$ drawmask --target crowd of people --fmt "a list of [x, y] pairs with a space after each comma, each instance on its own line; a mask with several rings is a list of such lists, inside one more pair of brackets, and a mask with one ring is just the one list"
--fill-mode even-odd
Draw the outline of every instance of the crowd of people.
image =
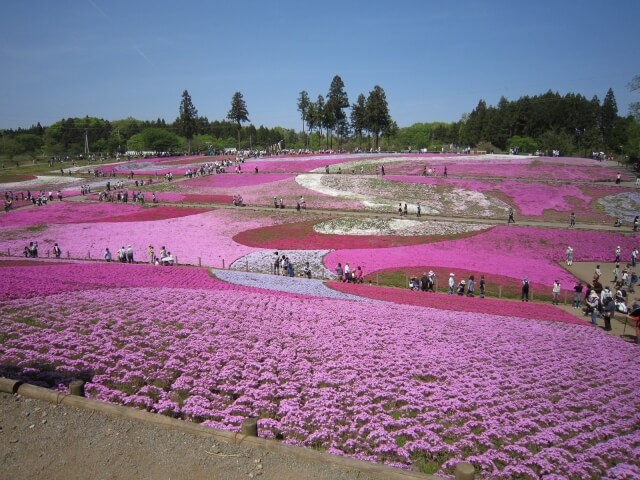
[[25, 192], [18, 192], [8, 191], [4, 192], [4, 210], [6, 214], [14, 207], [14, 203], [18, 201], [22, 201], [30, 203], [37, 206], [41, 206], [45, 205], [49, 202], [52, 202], [56, 198], [61, 201], [63, 197], [61, 190], [57, 190], [56, 195], [52, 190], [46, 191], [43, 190], [33, 195], [29, 190]]
[[[157, 256], [153, 246], [149, 244], [146, 253], [147, 262], [152, 265], [172, 266], [176, 264], [176, 260], [172, 254], [167, 250], [165, 246], [162, 246], [158, 255]], [[132, 246], [128, 244], [127, 248], [123, 246], [115, 252], [115, 259], [110, 249], [107, 247], [103, 253], [103, 257], [106, 262], [116, 261], [122, 263], [135, 263], [134, 256], [134, 250]]]
[[335, 273], [339, 281], [346, 283], [364, 283], [364, 272], [361, 266], [357, 266], [355, 270], [352, 270], [348, 262], [343, 267], [341, 263], [338, 263], [335, 269]]
[[[275, 275], [279, 275], [293, 277], [295, 276], [295, 270], [293, 262], [284, 254], [280, 254], [277, 250], [274, 254], [273, 272]], [[308, 261], [307, 266], [308, 268]]]
[[[25, 258], [39, 258], [39, 246], [37, 241], [31, 241], [28, 245], [24, 247], [23, 254]], [[52, 250], [53, 256], [56, 258], [61, 258], [62, 250], [58, 243], [54, 243]], [[47, 257], [49, 256], [49, 252], [47, 250]]]

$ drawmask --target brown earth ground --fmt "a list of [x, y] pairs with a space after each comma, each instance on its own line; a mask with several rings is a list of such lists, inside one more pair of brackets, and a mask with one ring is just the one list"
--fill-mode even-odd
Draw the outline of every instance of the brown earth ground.
[[[403, 471], [397, 471], [401, 476], [365, 473], [355, 468], [337, 466], [325, 461], [313, 461], [296, 455], [232, 444], [159, 425], [106, 414], [96, 410], [77, 408], [0, 392], [0, 479], [23, 480], [47, 480], [87, 478], [98, 480], [105, 479], [149, 479], [230, 480], [254, 478], [268, 480], [368, 480], [404, 477]], [[406, 478], [422, 478], [407, 472]]]
[[[613, 291], [613, 277], [612, 272], [616, 263], [578, 262], [574, 262], [572, 266], [563, 266], [570, 272], [584, 283], [590, 283], [592, 279], [597, 265], [600, 265], [602, 274], [601, 277], [603, 286], [609, 285]], [[630, 342], [635, 342], [635, 324], [623, 314], [616, 312], [611, 323], [612, 329], [610, 333], [620, 337], [624, 340]], [[566, 311], [571, 313], [582, 319], [587, 323], [591, 322], [590, 317], [584, 316], [581, 309], [576, 309], [572, 308], [572, 296], [567, 296], [566, 303], [561, 304], [559, 307]], [[640, 288], [636, 288], [634, 293], [629, 293], [626, 304], [629, 305], [636, 301], [640, 302]], [[599, 317], [598, 324], [599, 328], [604, 328], [604, 321]], [[567, 289], [573, 286], [566, 286]]]

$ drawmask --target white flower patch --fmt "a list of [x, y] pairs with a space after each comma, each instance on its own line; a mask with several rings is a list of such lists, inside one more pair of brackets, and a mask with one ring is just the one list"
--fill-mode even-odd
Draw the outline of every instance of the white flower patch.
[[45, 186], [58, 185], [85, 180], [81, 177], [47, 176], [38, 176], [34, 179], [18, 182], [6, 183], [0, 184], [0, 188], [7, 191], [11, 190], [36, 189]]
[[[302, 274], [305, 263], [308, 262], [312, 273], [312, 277], [317, 278], [325, 278], [330, 279], [336, 277], [333, 273], [325, 268], [322, 262], [324, 256], [328, 254], [331, 250], [278, 250], [279, 256], [286, 255], [293, 264], [295, 275], [298, 276]], [[267, 273], [273, 273], [273, 269], [275, 257], [274, 250], [264, 250], [253, 252], [238, 259], [228, 267], [233, 270], [243, 270], [252, 272]]]
[[420, 203], [422, 213], [426, 215], [460, 215], [478, 217], [503, 217], [510, 207], [501, 200], [489, 197], [482, 193], [470, 190], [446, 188], [442, 186], [417, 183], [392, 182], [380, 177], [349, 175], [302, 174], [295, 177], [299, 185], [326, 195], [360, 201], [365, 209], [384, 212], [396, 212], [400, 204], [407, 204], [408, 214], [415, 214], [417, 210], [417, 203]]
[[348, 190], [348, 186], [360, 177], [356, 178], [345, 176], [344, 178], [350, 179], [343, 185], [338, 182], [340, 181], [333, 182], [333, 185], [326, 181], [327, 178], [332, 178], [325, 175], [311, 174], [302, 174], [296, 176], [296, 182], [303, 187], [329, 196], [340, 198], [346, 198], [354, 200], [359, 200], [366, 201], [371, 197]]
[[406, 219], [383, 219], [343, 217], [334, 219], [317, 224], [313, 227], [316, 232], [323, 234], [358, 235], [362, 236], [371, 235], [426, 236], [445, 236], [483, 230], [489, 227], [482, 225], [453, 222], [422, 221]]
[[625, 192], [604, 197], [598, 200], [598, 205], [609, 215], [629, 221], [633, 221], [634, 217], [640, 213], [640, 192]]

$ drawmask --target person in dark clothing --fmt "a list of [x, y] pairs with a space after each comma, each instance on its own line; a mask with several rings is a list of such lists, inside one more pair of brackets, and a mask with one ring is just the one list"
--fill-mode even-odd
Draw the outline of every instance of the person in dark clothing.
[[530, 287], [529, 282], [527, 277], [526, 277], [522, 280], [521, 295], [521, 299], [524, 303], [524, 301], [528, 302], [529, 300], [529, 291]]

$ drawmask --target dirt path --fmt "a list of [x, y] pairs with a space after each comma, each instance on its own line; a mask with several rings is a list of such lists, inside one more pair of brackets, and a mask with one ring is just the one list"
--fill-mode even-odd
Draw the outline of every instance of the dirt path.
[[[601, 277], [603, 286], [609, 285], [613, 289], [613, 278], [612, 271], [615, 265], [613, 262], [602, 263], [594, 262], [574, 262], [572, 266], [563, 265], [566, 269], [585, 284], [591, 282], [597, 265], [600, 265], [602, 274]], [[610, 333], [620, 337], [624, 340], [630, 342], [635, 341], [635, 325], [623, 314], [616, 312], [611, 323], [612, 329]], [[590, 323], [590, 317], [584, 316], [581, 309], [575, 309], [571, 307], [572, 297], [568, 297], [567, 304], [562, 304], [559, 307], [568, 312], [573, 314], [582, 319], [586, 322]], [[629, 293], [626, 304], [630, 305], [635, 301], [640, 302], [640, 288], [636, 288], [634, 293]], [[604, 321], [599, 317], [598, 322], [599, 328], [604, 328]], [[574, 286], [566, 286], [566, 288], [571, 288]]]
[[147, 479], [232, 480], [253, 478], [268, 480], [383, 480], [384, 476], [368, 474], [354, 469], [342, 468], [323, 462], [315, 462], [290, 455], [225, 443], [157, 425], [112, 416], [93, 410], [85, 410], [0, 392], [0, 478], [16, 480], [66, 480], [72, 478], [108, 479], [112, 480]]

